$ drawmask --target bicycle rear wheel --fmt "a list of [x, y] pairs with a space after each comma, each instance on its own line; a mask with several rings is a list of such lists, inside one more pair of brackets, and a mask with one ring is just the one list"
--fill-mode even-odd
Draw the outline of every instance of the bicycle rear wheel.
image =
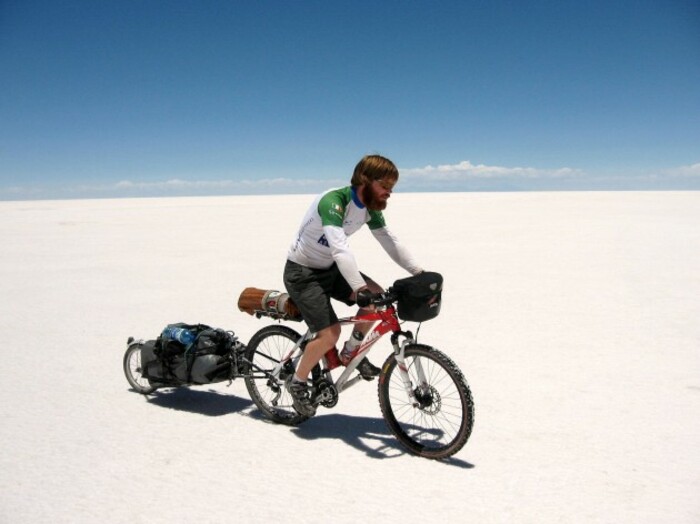
[[285, 379], [296, 370], [290, 361], [284, 366], [279, 377], [272, 377], [271, 372], [292, 349], [301, 337], [299, 333], [287, 327], [280, 325], [271, 325], [261, 329], [253, 335], [246, 349], [245, 358], [251, 363], [247, 365], [249, 371], [244, 380], [252, 400], [264, 415], [276, 422], [294, 426], [309, 418], [300, 414], [294, 409], [292, 399], [285, 387]]
[[439, 350], [426, 345], [412, 344], [405, 348], [405, 363], [418, 405], [414, 407], [408, 396], [393, 353], [386, 361], [379, 379], [378, 394], [382, 414], [390, 429], [403, 446], [412, 453], [426, 458], [441, 459], [455, 454], [465, 445], [471, 434], [474, 418], [474, 404], [469, 387], [460, 370], [452, 360]]

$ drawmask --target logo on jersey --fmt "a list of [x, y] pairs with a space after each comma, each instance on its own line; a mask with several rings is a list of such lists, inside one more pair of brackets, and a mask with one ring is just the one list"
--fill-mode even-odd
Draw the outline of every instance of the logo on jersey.
[[331, 204], [331, 208], [329, 210], [329, 214], [332, 215], [342, 218], [344, 210], [343, 207], [338, 204]]
[[322, 245], [326, 247], [329, 247], [329, 244], [326, 238], [325, 234], [318, 239], [317, 243]]

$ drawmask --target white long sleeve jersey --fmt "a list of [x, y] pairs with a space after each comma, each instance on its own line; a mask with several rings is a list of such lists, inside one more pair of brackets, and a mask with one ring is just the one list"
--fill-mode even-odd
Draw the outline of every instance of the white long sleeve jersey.
[[381, 211], [370, 211], [360, 201], [353, 186], [329, 190], [316, 198], [304, 217], [298, 233], [288, 252], [288, 259], [301, 265], [319, 269], [327, 269], [335, 262], [343, 276], [355, 292], [366, 284], [360, 274], [354, 255], [349, 248], [348, 237], [359, 230], [366, 223], [373, 235], [393, 260], [410, 273], [414, 275], [422, 271], [408, 251], [388, 229]]

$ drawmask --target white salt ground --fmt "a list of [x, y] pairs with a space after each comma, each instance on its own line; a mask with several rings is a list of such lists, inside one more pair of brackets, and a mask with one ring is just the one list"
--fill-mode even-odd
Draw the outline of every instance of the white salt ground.
[[[394, 194], [386, 214], [389, 225], [425, 267], [445, 275], [442, 315], [421, 327], [419, 339], [448, 353], [464, 371], [477, 406], [474, 433], [464, 449], [449, 461], [435, 462], [407, 455], [383, 425], [374, 382], [347, 390], [334, 410], [324, 410], [297, 429], [268, 423], [257, 414], [240, 379], [232, 384], [164, 391], [147, 398], [130, 391], [120, 367], [127, 337], [152, 338], [169, 322], [199, 322], [234, 330], [245, 343], [266, 322], [239, 313], [234, 303], [243, 286], [279, 288], [286, 249], [312, 196], [285, 196], [21, 202], [0, 202], [0, 332], [2, 336], [0, 431], [0, 523], [346, 522], [611, 523], [700, 523], [700, 192], [634, 193]], [[391, 262], [367, 231], [350, 239], [362, 269], [386, 285], [406, 274]], [[381, 364], [390, 348], [383, 340], [369, 357]]]

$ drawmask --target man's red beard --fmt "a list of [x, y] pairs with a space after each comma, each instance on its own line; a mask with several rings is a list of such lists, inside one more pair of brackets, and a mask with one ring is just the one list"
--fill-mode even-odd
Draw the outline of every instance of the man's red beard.
[[365, 206], [370, 210], [375, 211], [379, 211], [384, 210], [387, 206], [387, 201], [380, 199], [374, 191], [371, 185], [364, 185], [361, 189], [361, 198]]

